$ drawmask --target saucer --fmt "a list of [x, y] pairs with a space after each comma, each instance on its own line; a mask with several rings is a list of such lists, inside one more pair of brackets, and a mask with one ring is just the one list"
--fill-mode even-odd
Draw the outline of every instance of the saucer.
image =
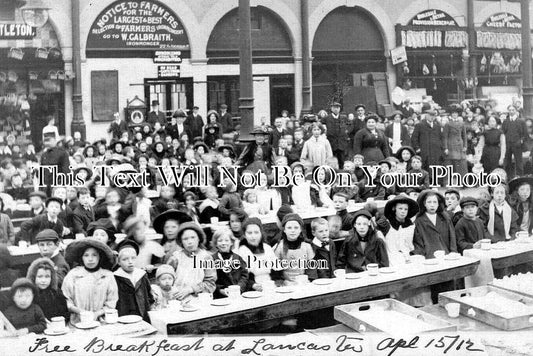
[[186, 306], [182, 306], [180, 309], [180, 311], [187, 312], [193, 312], [198, 310], [198, 307], [197, 307], [193, 305], [190, 305]]
[[283, 286], [275, 288], [275, 291], [278, 293], [292, 293], [294, 292], [294, 288], [290, 286]]
[[255, 298], [259, 298], [263, 296], [263, 293], [258, 291], [250, 291], [242, 293], [242, 297], [251, 299]]
[[434, 258], [432, 259], [428, 259], [424, 260], [423, 264], [428, 265], [435, 265], [439, 264], [439, 260]]
[[74, 324], [75, 327], [79, 329], [91, 329], [100, 326], [100, 323], [97, 321], [89, 321], [91, 322], [84, 323], [80, 322], [76, 324]]
[[142, 320], [142, 317], [137, 315], [126, 315], [118, 318], [118, 322], [121, 323], [125, 324], [129, 324], [138, 322]]
[[451, 253], [447, 255], [443, 258], [446, 260], [456, 260], [460, 259], [461, 255], [457, 253]]
[[312, 283], [316, 285], [328, 285], [333, 283], [333, 279], [325, 278], [321, 278], [314, 280]]
[[379, 271], [381, 273], [387, 273], [385, 274], [395, 273], [396, 271], [396, 269], [389, 267], [382, 267], [384, 268], [380, 268]]
[[232, 303], [231, 302], [229, 299], [230, 298], [222, 298], [220, 299], [216, 299], [212, 300], [210, 304], [214, 306], [226, 306]]
[[358, 279], [362, 277], [362, 273], [346, 273], [345, 276], [346, 279]]
[[63, 335], [69, 332], [69, 330], [66, 326], [63, 330], [57, 330], [45, 329], [43, 333], [49, 336], [54, 336]]

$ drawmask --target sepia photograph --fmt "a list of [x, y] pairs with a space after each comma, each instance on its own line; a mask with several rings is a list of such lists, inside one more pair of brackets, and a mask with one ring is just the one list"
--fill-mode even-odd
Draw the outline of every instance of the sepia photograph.
[[0, 0], [0, 355], [222, 355], [529, 356], [533, 355], [533, 68], [531, 0]]

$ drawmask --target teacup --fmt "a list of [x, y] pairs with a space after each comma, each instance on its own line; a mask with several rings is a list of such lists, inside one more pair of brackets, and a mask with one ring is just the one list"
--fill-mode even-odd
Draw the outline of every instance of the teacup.
[[448, 314], [448, 316], [452, 318], [456, 318], [459, 316], [460, 310], [460, 304], [458, 303], [449, 303], [445, 305], [445, 309], [447, 310]]
[[227, 288], [228, 290], [228, 297], [231, 298], [236, 298], [240, 296], [241, 292], [240, 286], [236, 285], [232, 285]]
[[28, 246], [28, 242], [26, 241], [19, 241], [18, 244], [19, 247], [22, 248], [27, 248]]
[[308, 283], [309, 280], [307, 275], [303, 274], [304, 275], [299, 275], [295, 277], [296, 284], [300, 285], [304, 285]]
[[490, 250], [491, 248], [491, 240], [489, 239], [484, 239], [480, 240], [481, 249], [484, 250]]
[[94, 321], [94, 313], [90, 311], [82, 311], [80, 314], [80, 321], [83, 325], [84, 324], [90, 323]]
[[113, 324], [118, 322], [118, 311], [115, 309], [109, 309], [105, 311], [105, 322], [109, 324]]
[[370, 276], [377, 276], [379, 273], [379, 265], [374, 263], [370, 263], [372, 264], [367, 264], [367, 269], [369, 277]]
[[219, 218], [217, 217], [211, 217], [210, 219], [210, 223], [213, 225], [217, 225], [219, 222]]
[[419, 255], [411, 255], [413, 256], [409, 256], [409, 261], [410, 259], [411, 263], [416, 263], [414, 264], [423, 263], [425, 260], [425, 256]]
[[344, 279], [346, 274], [346, 273], [345, 269], [338, 269], [334, 271], [334, 274], [336, 278], [340, 279]]
[[442, 250], [438, 250], [434, 252], [434, 257], [438, 259], [439, 259], [439, 260], [444, 258], [446, 253], [444, 253], [446, 252]]
[[203, 293], [199, 293], [198, 296], [199, 302], [202, 304], [208, 304], [211, 302], [212, 298], [212, 294], [211, 293], [201, 292]]
[[274, 292], [276, 285], [274, 281], [265, 281], [261, 283], [262, 288], [263, 292], [267, 293], [272, 292]]
[[55, 332], [59, 332], [65, 329], [65, 321], [64, 317], [60, 316], [56, 317], [52, 317], [50, 320], [49, 329]]

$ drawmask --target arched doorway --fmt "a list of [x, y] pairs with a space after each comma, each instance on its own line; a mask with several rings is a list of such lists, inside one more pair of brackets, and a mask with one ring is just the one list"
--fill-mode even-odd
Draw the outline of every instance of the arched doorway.
[[369, 87], [363, 90], [355, 91], [359, 97], [352, 97], [352, 93], [345, 95], [349, 87], [365, 84], [372, 80], [373, 76], [354, 75], [354, 73], [381, 73], [385, 78], [386, 68], [386, 59], [384, 55], [384, 42], [381, 31], [372, 16], [364, 9], [357, 7], [349, 7], [343, 6], [331, 11], [321, 22], [314, 36], [312, 50], [313, 62], [312, 66], [313, 84], [313, 107], [315, 111], [325, 108], [333, 101], [340, 101], [346, 103], [359, 102], [376, 103], [376, 92]]
[[[31, 141], [39, 149], [42, 139], [42, 129], [47, 123], [48, 116], [54, 117], [60, 134], [64, 134], [65, 130], [64, 97], [64, 82], [67, 78], [64, 71], [64, 63], [57, 35], [52, 25], [49, 21], [42, 28], [32, 29], [24, 33], [20, 30], [17, 38], [0, 40], [0, 136], [5, 137], [12, 134], [18, 143], [23, 144]], [[21, 28], [26, 25], [20, 24]]]
[[[293, 46], [285, 24], [277, 14], [264, 6], [251, 7], [252, 43], [253, 64], [266, 64], [293, 63]], [[239, 64], [239, 18], [238, 9], [235, 8], [222, 17], [211, 32], [207, 46], [208, 65], [223, 64]], [[262, 78], [260, 83], [258, 79], [253, 87], [263, 87], [260, 93], [253, 93], [256, 97], [256, 107], [261, 104], [259, 95], [268, 95], [268, 111], [272, 117], [279, 115], [282, 109], [294, 110], [294, 74], [276, 74], [276, 70], [272, 70], [272, 74], [266, 73], [267, 78]], [[218, 109], [221, 103], [228, 104], [228, 110], [233, 114], [238, 115], [239, 79], [237, 75], [208, 76], [208, 109]]]

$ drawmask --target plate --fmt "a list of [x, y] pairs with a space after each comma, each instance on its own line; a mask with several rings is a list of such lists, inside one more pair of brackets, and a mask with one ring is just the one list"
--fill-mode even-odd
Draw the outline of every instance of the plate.
[[263, 296], [263, 293], [258, 291], [250, 291], [242, 293], [242, 297], [247, 298], [259, 298]]
[[65, 327], [64, 329], [59, 331], [55, 331], [50, 329], [46, 329], [44, 330], [44, 334], [49, 335], [47, 336], [52, 336], [63, 335], [69, 332], [69, 329]]
[[496, 243], [491, 245], [491, 249], [498, 250], [504, 250], [506, 248], [504, 243]]
[[358, 279], [362, 277], [362, 273], [346, 273], [345, 276], [346, 279]]
[[225, 306], [230, 304], [231, 303], [229, 298], [222, 298], [220, 299], [215, 299], [211, 301], [211, 305], [216, 306]]
[[312, 283], [316, 285], [328, 285], [333, 283], [333, 279], [325, 278], [321, 278], [314, 280]]
[[528, 244], [533, 242], [533, 239], [529, 238], [517, 238], [515, 241], [518, 243]]
[[380, 268], [379, 271], [381, 273], [387, 273], [385, 274], [395, 273], [396, 271], [396, 269], [389, 267], [382, 267], [384, 268]]
[[423, 263], [423, 264], [428, 265], [437, 265], [439, 262], [440, 261], [434, 258], [432, 259], [426, 259]]
[[187, 306], [182, 306], [180, 309], [180, 311], [187, 312], [193, 312], [198, 310], [198, 307], [197, 307], [193, 305], [185, 305]]
[[142, 320], [142, 317], [137, 315], [126, 315], [118, 318], [118, 322], [121, 323], [125, 324], [129, 324], [138, 322]]
[[461, 255], [457, 253], [451, 253], [447, 255], [443, 258], [446, 260], [456, 260], [460, 259]]
[[278, 293], [290, 293], [294, 292], [294, 288], [290, 286], [283, 286], [275, 288], [275, 291]]
[[100, 326], [100, 323], [97, 321], [93, 321], [86, 323], [82, 323], [80, 322], [76, 324], [74, 324], [75, 327], [79, 329], [91, 329]]

